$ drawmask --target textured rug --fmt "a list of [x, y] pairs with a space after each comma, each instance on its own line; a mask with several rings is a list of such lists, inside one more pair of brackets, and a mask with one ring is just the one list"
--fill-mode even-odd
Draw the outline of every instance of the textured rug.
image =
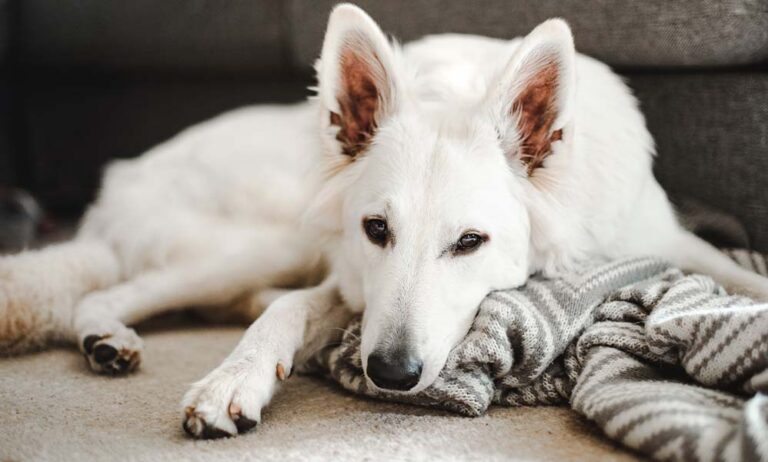
[[145, 342], [145, 353], [140, 370], [126, 377], [94, 376], [80, 353], [72, 349], [57, 349], [0, 360], [0, 462], [71, 462], [75, 461], [196, 462], [332, 461], [336, 462], [385, 461], [479, 461], [483, 462], [538, 461], [629, 462], [640, 460], [613, 444], [591, 424], [565, 407], [494, 408], [481, 417], [471, 419], [439, 410], [353, 396], [326, 379], [294, 375], [285, 382], [263, 415], [263, 423], [247, 434], [219, 440], [192, 440], [182, 431], [180, 401], [190, 383], [201, 378], [225, 358], [243, 335], [244, 326], [214, 326], [175, 315], [137, 327]]
[[[768, 339], [768, 306], [740, 296], [731, 296], [706, 276], [685, 274], [657, 259], [642, 258], [592, 265], [561, 279], [532, 278], [522, 289], [492, 292], [483, 302], [473, 326], [464, 341], [454, 349], [436, 383], [416, 396], [375, 392], [367, 387], [360, 362], [359, 321], [353, 322], [340, 345], [323, 353], [319, 360], [330, 376], [348, 390], [374, 397], [441, 408], [470, 416], [481, 416], [491, 404], [510, 406], [566, 404], [598, 425], [608, 437], [657, 460], [712, 461], [768, 460]], [[732, 259], [766, 276], [766, 262], [764, 256], [744, 251], [730, 251]]]

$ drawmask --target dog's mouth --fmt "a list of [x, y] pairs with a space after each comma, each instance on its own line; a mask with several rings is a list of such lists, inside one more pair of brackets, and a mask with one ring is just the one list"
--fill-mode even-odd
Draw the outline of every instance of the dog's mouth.
[[368, 375], [365, 375], [366, 385], [369, 389], [378, 394], [383, 395], [396, 395], [405, 396], [418, 394], [428, 387], [432, 384], [422, 384], [420, 381], [411, 388], [407, 389], [390, 388], [377, 385]]

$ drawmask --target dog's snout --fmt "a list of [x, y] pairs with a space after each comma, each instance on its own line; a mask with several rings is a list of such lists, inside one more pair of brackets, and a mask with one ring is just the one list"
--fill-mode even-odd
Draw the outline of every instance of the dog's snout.
[[416, 356], [406, 351], [400, 351], [389, 354], [375, 350], [368, 358], [366, 373], [376, 386], [383, 389], [406, 391], [414, 387], [419, 381], [422, 372], [423, 362]]

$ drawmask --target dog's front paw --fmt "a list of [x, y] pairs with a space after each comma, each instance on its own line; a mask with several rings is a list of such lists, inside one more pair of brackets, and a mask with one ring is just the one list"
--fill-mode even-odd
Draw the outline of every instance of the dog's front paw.
[[99, 373], [114, 375], [120, 375], [133, 371], [139, 366], [141, 359], [141, 352], [143, 348], [143, 342], [133, 329], [120, 325], [109, 328], [105, 328], [86, 330], [86, 334], [81, 335], [80, 344], [81, 350], [85, 356], [91, 369]]
[[226, 362], [203, 379], [192, 386], [183, 399], [184, 414], [183, 419], [183, 429], [192, 437], [206, 439], [232, 436], [249, 431], [260, 422], [262, 409], [268, 404], [275, 390], [277, 382], [285, 379], [287, 368], [282, 361], [268, 359], [261, 356]]

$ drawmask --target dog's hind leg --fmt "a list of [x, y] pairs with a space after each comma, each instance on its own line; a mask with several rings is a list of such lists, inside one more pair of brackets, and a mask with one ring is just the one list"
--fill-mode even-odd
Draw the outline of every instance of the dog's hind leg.
[[661, 258], [686, 271], [708, 275], [730, 292], [750, 296], [756, 299], [768, 301], [768, 279], [741, 267], [722, 252], [707, 242], [681, 226], [665, 193], [657, 183], [651, 181], [632, 211], [622, 242], [622, 253], [632, 255], [652, 255]]
[[746, 295], [762, 301], [768, 301], [768, 279], [741, 267], [723, 253], [707, 242], [692, 233], [680, 230], [665, 246], [660, 256], [686, 271], [705, 274], [710, 276], [730, 292]]
[[120, 265], [117, 257], [108, 245], [96, 239], [77, 239], [72, 241], [49, 246], [40, 250], [26, 251], [19, 254], [0, 257], [0, 354], [15, 354], [41, 347], [51, 341], [75, 341], [76, 335], [72, 328], [74, 308], [79, 300], [88, 293], [116, 284], [120, 277]]

